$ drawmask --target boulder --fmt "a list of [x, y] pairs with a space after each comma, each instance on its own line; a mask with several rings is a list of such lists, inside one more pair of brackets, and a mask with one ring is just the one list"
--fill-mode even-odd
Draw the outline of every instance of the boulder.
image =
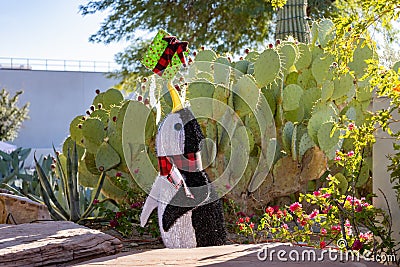
[[0, 193], [0, 224], [20, 224], [32, 222], [38, 220], [50, 220], [51, 218], [47, 206], [33, 201], [25, 197], [23, 197], [5, 193]]
[[22, 224], [18, 225], [0, 224], [0, 266], [4, 267], [9, 266], [41, 266], [46, 265], [57, 266], [82, 260], [114, 254], [122, 250], [122, 244], [120, 240], [112, 236], [96, 230], [90, 229], [72, 222], [64, 221], [47, 221], [42, 222]]

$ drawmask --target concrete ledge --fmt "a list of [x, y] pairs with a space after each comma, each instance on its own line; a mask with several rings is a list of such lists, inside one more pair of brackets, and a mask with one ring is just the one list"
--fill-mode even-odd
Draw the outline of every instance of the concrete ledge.
[[[122, 266], [222, 266], [231, 266], [235, 267], [252, 266], [297, 266], [323, 266], [327, 267], [346, 266], [355, 266], [359, 267], [368, 266], [384, 266], [378, 263], [365, 261], [361, 259], [357, 260], [356, 257], [353, 261], [350, 256], [347, 261], [344, 255], [341, 262], [339, 251], [333, 252], [331, 256], [337, 255], [336, 261], [334, 258], [330, 259], [329, 255], [326, 251], [304, 247], [297, 247], [284, 243], [268, 243], [270, 244], [248, 245], [229, 245], [217, 247], [208, 247], [189, 249], [161, 249], [123, 253], [116, 255], [97, 259], [81, 263], [73, 266], [87, 267]], [[260, 260], [259, 257], [264, 257], [266, 251], [269, 257], [274, 249], [273, 258], [265, 258], [265, 261]], [[278, 251], [285, 251], [280, 254], [281, 260], [278, 259]], [[304, 253], [304, 260], [301, 258]], [[315, 251], [315, 260], [313, 255]], [[295, 259], [291, 260], [290, 256]], [[310, 260], [307, 255], [310, 255]]]

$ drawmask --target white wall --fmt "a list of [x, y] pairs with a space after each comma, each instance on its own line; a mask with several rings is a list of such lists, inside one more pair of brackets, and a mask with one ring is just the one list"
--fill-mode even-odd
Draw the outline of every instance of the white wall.
[[24, 122], [18, 136], [12, 143], [20, 147], [31, 148], [47, 153], [53, 144], [58, 148], [69, 132], [69, 124], [76, 115], [83, 114], [87, 110], [96, 94], [95, 91], [97, 88], [104, 91], [116, 84], [116, 80], [106, 78], [104, 73], [94, 72], [76, 72], [54, 71], [16, 70], [4, 70], [0, 69], [0, 89], [5, 88], [12, 96], [16, 91], [23, 90], [24, 92], [18, 101], [20, 107], [26, 102], [30, 102], [29, 113], [30, 119]]
[[[373, 191], [377, 196], [374, 200], [374, 205], [385, 210], [388, 210], [388, 208], [383, 194], [378, 190], [380, 189], [385, 195], [388, 201], [393, 221], [393, 233], [397, 241], [400, 241], [400, 213], [399, 204], [397, 201], [396, 196], [392, 188], [393, 186], [390, 182], [390, 175], [387, 170], [387, 166], [391, 163], [386, 156], [390, 154], [395, 154], [392, 145], [393, 140], [386, 133], [379, 131], [376, 135], [376, 142], [373, 148]], [[386, 109], [389, 103], [388, 99], [384, 98], [375, 98], [373, 104], [374, 110]], [[390, 126], [396, 131], [400, 130], [400, 124]]]

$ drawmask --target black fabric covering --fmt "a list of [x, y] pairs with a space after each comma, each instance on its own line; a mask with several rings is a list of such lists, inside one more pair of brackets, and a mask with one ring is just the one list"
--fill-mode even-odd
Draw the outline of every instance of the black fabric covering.
[[[186, 184], [189, 186], [191, 191], [194, 196], [194, 199], [187, 198], [182, 186], [166, 208], [164, 212], [162, 222], [164, 231], [168, 231], [172, 227], [176, 220], [187, 212], [192, 210], [192, 224], [195, 231], [197, 246], [212, 246], [225, 244], [226, 240], [226, 230], [224, 224], [223, 210], [221, 201], [218, 198], [215, 189], [212, 185], [205, 171], [193, 172], [188, 172], [180, 170], [185, 179]], [[204, 138], [199, 125], [190, 110], [185, 108], [185, 109], [178, 111], [184, 124], [185, 138], [185, 142], [184, 153], [194, 153], [200, 151], [200, 143]], [[206, 201], [210, 199], [218, 199], [213, 202]]]

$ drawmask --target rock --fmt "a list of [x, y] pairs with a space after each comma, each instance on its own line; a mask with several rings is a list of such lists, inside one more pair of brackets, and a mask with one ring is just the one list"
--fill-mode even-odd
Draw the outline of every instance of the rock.
[[305, 184], [306, 183], [310, 180], [315, 180], [320, 178], [328, 168], [328, 159], [325, 154], [321, 149], [316, 146], [314, 146], [314, 147], [308, 150], [307, 151], [304, 156], [302, 162], [303, 169], [302, 170], [300, 177], [301, 182]]
[[33, 201], [25, 197], [4, 193], [0, 193], [0, 224], [8, 223], [11, 224], [20, 224], [32, 222], [38, 220], [50, 220], [51, 218], [47, 206]]
[[48, 221], [43, 222], [15, 225], [0, 225], [0, 266], [32, 266], [55, 265], [86, 259], [114, 254], [122, 250], [122, 244], [119, 239], [96, 230], [90, 229], [71, 222], [63, 221]]

